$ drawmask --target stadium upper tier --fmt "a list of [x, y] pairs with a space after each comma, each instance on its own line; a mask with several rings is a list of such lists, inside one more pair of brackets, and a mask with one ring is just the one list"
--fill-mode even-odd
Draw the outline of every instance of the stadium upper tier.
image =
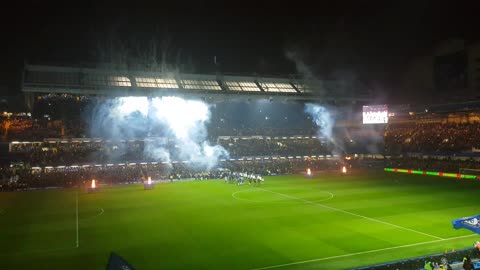
[[220, 99], [243, 98], [279, 98], [291, 100], [326, 100], [367, 101], [369, 97], [360, 88], [343, 81], [309, 81], [293, 76], [286, 78], [271, 78], [256, 76], [238, 76], [195, 74], [148, 72], [125, 70], [115, 70], [47, 66], [33, 65], [26, 65], [23, 76], [22, 91], [29, 93], [50, 93], [90, 95], [125, 96], [165, 96], [169, 95]]
[[[73, 139], [48, 139], [43, 141], [29, 142], [22, 142], [14, 141], [9, 144], [9, 152], [27, 161], [32, 165], [64, 165], [93, 163], [100, 164], [111, 162], [142, 162], [159, 161], [150, 152], [150, 148], [157, 142], [162, 141], [166, 144], [162, 147], [168, 150], [173, 160], [184, 160], [185, 156], [178, 152], [179, 144], [166, 138], [154, 138], [123, 140], [106, 140], [99, 138], [75, 138]], [[298, 136], [294, 137], [266, 137], [257, 136], [253, 137], [221, 137], [218, 143], [230, 152], [229, 158], [240, 159], [251, 157], [281, 157], [290, 159], [323, 156], [328, 157], [331, 153], [331, 146], [327, 143], [322, 143], [315, 137]]]

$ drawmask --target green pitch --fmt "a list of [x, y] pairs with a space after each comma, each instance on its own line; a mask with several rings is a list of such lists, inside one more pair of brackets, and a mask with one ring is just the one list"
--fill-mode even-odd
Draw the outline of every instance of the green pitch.
[[0, 193], [0, 269], [79, 269], [104, 269], [110, 252], [114, 251], [130, 261], [138, 270], [157, 269], [319, 269], [342, 269], [422, 255], [469, 247], [480, 238], [465, 230], [453, 230], [450, 220], [479, 213], [478, 198], [480, 183], [472, 181], [386, 173], [349, 175], [318, 175], [312, 179], [295, 176], [267, 177], [262, 187], [231, 185], [219, 180], [157, 184], [156, 190], [144, 191], [141, 185], [105, 187], [95, 194], [74, 190], [60, 190]]

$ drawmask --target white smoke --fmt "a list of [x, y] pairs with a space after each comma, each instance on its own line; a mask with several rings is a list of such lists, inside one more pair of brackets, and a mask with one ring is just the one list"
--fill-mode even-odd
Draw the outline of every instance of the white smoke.
[[207, 141], [207, 136], [206, 125], [210, 119], [210, 111], [208, 106], [205, 102], [190, 100], [186, 100], [176, 97], [153, 98], [151, 105], [154, 111], [153, 115], [155, 119], [168, 128], [169, 134], [175, 141], [178, 151], [178, 156], [184, 161], [188, 161], [190, 166], [210, 169], [216, 165], [220, 157], [227, 157], [228, 153], [224, 148], [218, 145], [211, 146]]
[[341, 142], [336, 141], [333, 132], [333, 128], [335, 124], [335, 120], [334, 116], [329, 109], [325, 107], [320, 105], [307, 103], [304, 110], [312, 119], [318, 128], [317, 135], [322, 142], [327, 141], [329, 150], [333, 145], [332, 154], [339, 154], [344, 152], [344, 148]]
[[180, 140], [189, 140], [206, 139], [206, 123], [210, 118], [210, 111], [208, 105], [200, 101], [186, 100], [176, 97], [164, 97], [160, 98], [154, 98], [151, 103], [154, 119], [165, 124], [176, 138]]
[[304, 76], [305, 79], [308, 80], [315, 79], [316, 77], [312, 71], [308, 66], [303, 60], [301, 55], [299, 55], [298, 51], [292, 50], [287, 50], [285, 53], [286, 58], [294, 62], [297, 71]]
[[324, 138], [328, 139], [329, 141], [333, 141], [332, 132], [335, 122], [333, 116], [327, 108], [320, 105], [308, 103], [305, 106], [305, 112], [309, 114], [314, 122], [318, 128], [317, 135]]
[[173, 158], [186, 161], [188, 166], [205, 169], [210, 169], [216, 166], [220, 158], [228, 156], [228, 152], [222, 147], [218, 145], [211, 145], [207, 140], [207, 132], [206, 125], [211, 118], [209, 105], [201, 101], [187, 100], [176, 97], [149, 98], [145, 97], [123, 97], [108, 100], [95, 108], [92, 119], [92, 133], [99, 136], [123, 140], [131, 138], [144, 138], [153, 134], [161, 136], [157, 138], [150, 138], [144, 142], [144, 156], [157, 161], [170, 162]]

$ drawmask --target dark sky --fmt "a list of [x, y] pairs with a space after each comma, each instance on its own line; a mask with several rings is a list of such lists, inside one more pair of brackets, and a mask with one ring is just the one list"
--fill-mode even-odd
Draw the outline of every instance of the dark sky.
[[454, 37], [476, 40], [478, 11], [473, 1], [450, 1], [450, 3], [438, 1], [394, 1], [322, 1], [314, 1], [315, 5], [306, 1], [229, 1], [212, 3], [202, 2], [170, 1], [168, 5], [158, 1], [151, 2], [135, 1], [123, 2], [79, 1], [63, 3], [48, 1], [22, 1], [21, 6], [2, 8], [4, 16], [0, 19], [3, 37], [1, 47], [0, 90], [6, 94], [16, 93], [19, 89], [20, 71], [24, 60], [34, 64], [77, 65], [98, 62], [97, 45], [107, 40], [122, 41], [132, 51], [144, 48], [147, 41], [152, 39], [163, 40], [170, 39], [169, 53], [172, 60], [180, 53], [182, 62], [190, 59], [198, 73], [215, 71], [213, 59], [216, 55], [223, 72], [238, 73], [287, 74], [296, 72], [294, 63], [284, 56], [287, 51], [296, 53], [318, 77], [324, 78], [353, 75], [369, 83], [378, 82], [385, 85], [394, 84], [399, 73], [410, 59], [422, 54], [438, 41]]

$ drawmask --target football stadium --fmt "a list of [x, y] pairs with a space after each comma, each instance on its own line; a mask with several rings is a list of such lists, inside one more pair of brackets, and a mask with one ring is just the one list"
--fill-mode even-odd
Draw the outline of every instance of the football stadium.
[[[412, 22], [405, 22], [402, 7], [377, 9], [389, 5], [379, 3], [358, 16], [359, 7], [337, 8], [325, 6], [312, 22], [304, 12], [302, 22], [261, 15], [258, 20], [235, 18], [222, 9], [216, 16], [224, 21], [195, 20], [185, 14], [160, 16], [153, 7], [118, 11], [121, 19], [102, 13], [99, 2], [96, 16], [87, 8], [55, 17], [51, 8], [28, 11], [24, 23], [11, 28], [19, 33], [8, 46], [13, 53], [5, 58], [18, 66], [0, 66], [0, 235], [0, 269], [86, 269], [131, 270], [168, 269], [270, 270], [344, 269], [405, 270], [480, 269], [480, 95], [480, 43], [470, 36], [461, 15], [449, 21], [421, 13], [422, 20], [432, 20], [432, 27], [450, 21], [450, 27], [426, 31], [414, 17], [416, 9], [408, 9]], [[116, 27], [121, 39], [102, 33], [104, 25]], [[170, 39], [151, 29], [170, 25]], [[85, 51], [88, 46], [97, 48], [99, 53], [90, 57]], [[450, 6], [443, 12], [439, 3], [439, 15], [455, 11]], [[453, 39], [449, 29], [465, 39]], [[365, 16], [383, 23], [365, 21]], [[108, 42], [95, 44], [105, 36]], [[51, 14], [39, 20], [38, 14]], [[129, 34], [135, 42], [125, 41]]]
[[[101, 269], [118, 261], [139, 269], [316, 269], [386, 268], [419, 269], [428, 259], [440, 264], [443, 258], [458, 266], [466, 255], [475, 262], [476, 225], [454, 228], [451, 221], [477, 214], [478, 163], [474, 146], [478, 144], [478, 112], [424, 113], [417, 115], [400, 107], [370, 104], [368, 95], [337, 96], [338, 99], [324, 99], [311, 89], [322, 87], [313, 82], [296, 78], [221, 77], [217, 75], [144, 73], [137, 71], [118, 74], [106, 70], [26, 65], [22, 90], [33, 111], [17, 114], [5, 112], [3, 118], [3, 136], [9, 139], [5, 149], [10, 165], [3, 168], [1, 201], [2, 239], [1, 262], [9, 269], [30, 269], [32, 264], [42, 268], [67, 269]], [[339, 92], [333, 82], [325, 92]], [[478, 220], [472, 217], [462, 224]]]

